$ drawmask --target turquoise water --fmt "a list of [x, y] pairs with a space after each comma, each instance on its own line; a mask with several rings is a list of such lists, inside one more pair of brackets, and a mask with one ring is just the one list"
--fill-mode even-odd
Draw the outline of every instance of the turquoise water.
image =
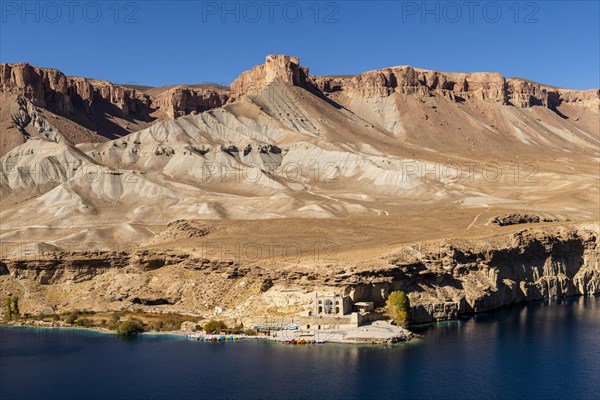
[[116, 399], [261, 398], [292, 399], [301, 398], [410, 399], [437, 398], [478, 399], [482, 398], [600, 399], [600, 297], [531, 303], [504, 309], [453, 322], [443, 323], [417, 328], [423, 339], [407, 344], [386, 347], [341, 345], [293, 346], [260, 342], [202, 343], [182, 338], [145, 335], [128, 341], [114, 336], [79, 330], [20, 328], [0, 328], [0, 398], [5, 399]]

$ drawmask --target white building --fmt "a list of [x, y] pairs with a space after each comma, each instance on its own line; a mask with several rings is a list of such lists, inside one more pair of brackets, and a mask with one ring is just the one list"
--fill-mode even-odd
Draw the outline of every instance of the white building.
[[314, 310], [310, 315], [321, 316], [341, 316], [349, 314], [351, 311], [351, 304], [349, 296], [343, 296], [332, 292], [330, 295], [315, 295]]

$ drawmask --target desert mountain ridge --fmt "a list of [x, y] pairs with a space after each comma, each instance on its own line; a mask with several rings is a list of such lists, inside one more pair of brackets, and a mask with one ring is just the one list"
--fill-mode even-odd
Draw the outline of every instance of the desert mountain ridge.
[[100, 142], [116, 138], [147, 127], [156, 122], [206, 110], [224, 105], [228, 98], [228, 88], [213, 84], [183, 85], [173, 85], [161, 87], [145, 87], [133, 85], [116, 84], [101, 80], [68, 76], [56, 69], [35, 67], [25, 63], [16, 64], [0, 64], [0, 92], [2, 99], [0, 105], [3, 110], [0, 120], [3, 131], [0, 154], [25, 141], [31, 135], [36, 135], [36, 128], [28, 125], [23, 126], [11, 116], [29, 107], [37, 107], [42, 114], [47, 114], [66, 139], [74, 143], [93, 142]]
[[409, 293], [415, 321], [427, 322], [532, 299], [599, 292], [598, 233], [600, 138], [599, 92], [564, 90], [492, 73], [445, 73], [400, 66], [344, 77], [316, 77], [294, 57], [271, 54], [264, 63], [242, 73], [228, 89], [215, 87], [196, 93], [197, 87], [134, 88], [77, 78], [23, 64], [2, 66], [2, 140], [4, 153], [0, 158], [0, 282], [3, 291], [19, 294], [24, 312], [60, 312], [78, 307], [117, 310], [140, 306], [153, 311], [171, 311], [209, 315], [217, 307], [225, 308], [224, 318], [249, 318], [266, 314], [293, 316], [310, 308], [316, 291], [346, 293], [355, 301], [373, 301], [381, 306], [388, 291], [400, 289]]
[[98, 142], [116, 138], [149, 126], [154, 123], [223, 106], [245, 91], [275, 77], [284, 78], [291, 73], [292, 79], [285, 79], [288, 83], [303, 86], [310, 86], [313, 90], [346, 104], [352, 99], [390, 96], [392, 93], [415, 94], [435, 91], [457, 103], [474, 97], [493, 102], [520, 107], [543, 106], [566, 118], [557, 107], [598, 101], [598, 90], [576, 90], [562, 89], [519, 78], [506, 78], [497, 73], [448, 73], [403, 66], [390, 67], [354, 75], [308, 76], [308, 67], [300, 67], [298, 57], [270, 55], [264, 65], [242, 74], [231, 85], [232, 89], [215, 84], [173, 85], [155, 87], [121, 84], [95, 79], [66, 76], [57, 69], [36, 67], [26, 63], [0, 64], [0, 93], [2, 97], [0, 121], [3, 133], [0, 145], [0, 155], [23, 142], [39, 128], [19, 125], [12, 116], [27, 109], [27, 102], [53, 116], [53, 121], [65, 137], [75, 143]]
[[[551, 88], [522, 80], [507, 79], [496, 73], [443, 73], [404, 66], [381, 69], [349, 77], [315, 77], [294, 57], [270, 54], [263, 63], [243, 73], [227, 88], [170, 87], [136, 90], [102, 81], [67, 77], [56, 70], [33, 67], [27, 64], [1, 65], [2, 122], [11, 128], [3, 131], [2, 141], [16, 145], [15, 134], [25, 142], [6, 151], [1, 160], [4, 227], [88, 225], [99, 220], [111, 231], [114, 224], [164, 225], [174, 220], [190, 218], [226, 219], [323, 218], [363, 215], [379, 216], [394, 214], [407, 207], [425, 205], [466, 208], [518, 205], [527, 210], [594, 216], [587, 204], [594, 202], [599, 140], [599, 91], [575, 91]], [[109, 128], [119, 125], [122, 130], [90, 134], [82, 126], [102, 122]], [[142, 239], [150, 235], [142, 228], [136, 228]], [[121, 124], [135, 131], [128, 134]]]

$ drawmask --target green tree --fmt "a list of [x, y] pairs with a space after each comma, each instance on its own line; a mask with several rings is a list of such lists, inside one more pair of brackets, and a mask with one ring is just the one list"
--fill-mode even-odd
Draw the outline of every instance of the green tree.
[[13, 316], [12, 303], [12, 299], [10, 298], [6, 298], [4, 301], [4, 312], [3, 316], [4, 320], [11, 320]]
[[227, 329], [227, 328], [226, 324], [222, 321], [214, 320], [210, 321], [204, 325], [204, 331], [207, 333], [219, 333]]
[[77, 312], [76, 314], [75, 312], [70, 314], [66, 317], [65, 322], [69, 324], [74, 324], [78, 317], [79, 316]]
[[386, 302], [386, 306], [387, 310], [386, 315], [392, 319], [395, 324], [402, 327], [407, 328], [409, 324], [409, 315], [411, 307], [410, 302], [407, 295], [401, 291], [396, 291], [391, 293]]
[[19, 298], [18, 296], [14, 296], [11, 298], [12, 304], [13, 319], [19, 319], [20, 317], [19, 302]]
[[77, 320], [77, 325], [85, 327], [90, 327], [94, 325], [94, 323], [91, 319], [85, 318], [80, 318], [78, 319]]
[[117, 327], [116, 331], [118, 335], [123, 336], [131, 336], [135, 335], [144, 331], [143, 323], [139, 320], [134, 318], [131, 318], [126, 321], [121, 322]]

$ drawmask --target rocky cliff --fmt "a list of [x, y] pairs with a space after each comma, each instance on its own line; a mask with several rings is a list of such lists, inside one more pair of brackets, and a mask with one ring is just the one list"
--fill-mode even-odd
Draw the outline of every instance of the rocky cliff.
[[329, 95], [335, 93], [353, 98], [385, 97], [395, 93], [428, 95], [432, 93], [438, 93], [453, 101], [459, 102], [476, 99], [524, 108], [539, 105], [552, 109], [563, 103], [573, 103], [598, 108], [600, 90], [576, 90], [562, 89], [518, 78], [506, 78], [498, 73], [457, 73], [433, 71], [405, 66], [400, 66], [370, 71], [351, 76], [312, 76], [308, 74], [308, 67], [301, 67], [298, 58], [282, 55], [268, 55], [264, 64], [259, 65], [241, 74], [231, 85], [231, 92], [234, 99], [242, 95], [254, 93], [267, 84], [278, 80], [292, 85], [317, 88], [321, 93]]
[[412, 322], [419, 323], [455, 318], [461, 314], [481, 312], [520, 302], [547, 298], [600, 293], [600, 266], [598, 254], [598, 224], [581, 225], [523, 229], [515, 233], [473, 240], [458, 239], [414, 244], [381, 257], [387, 262], [384, 267], [368, 268], [358, 265], [335, 269], [276, 268], [260, 264], [245, 264], [223, 259], [212, 260], [175, 250], [140, 250], [117, 253], [81, 253], [49, 252], [32, 257], [6, 257], [0, 263], [0, 283], [3, 293], [19, 294], [24, 312], [64, 312], [73, 309], [113, 310], [144, 306], [150, 311], [174, 311], [210, 315], [216, 305], [226, 309], [223, 316], [250, 320], [266, 314], [292, 316], [303, 310], [311, 309], [315, 292], [344, 292], [354, 301], [372, 301], [381, 307], [390, 291], [402, 290], [408, 293], [412, 304]]
[[[523, 108], [538, 105], [553, 108], [564, 102], [598, 107], [599, 90], [573, 90], [557, 88], [519, 78], [506, 78], [498, 73], [452, 73], [421, 69], [408, 66], [400, 66], [370, 71], [351, 76], [310, 76], [308, 67], [300, 66], [298, 57], [283, 55], [268, 55], [264, 63], [242, 73], [231, 85], [232, 101], [245, 94], [253, 93], [267, 84], [278, 80], [296, 86], [313, 86], [325, 94], [340, 92], [351, 98], [374, 97], [383, 97], [395, 92], [406, 94], [437, 92], [455, 101], [477, 99], [513, 105]], [[125, 114], [148, 120], [153, 109], [162, 108], [171, 118], [222, 106], [229, 100], [228, 88], [211, 85], [201, 89], [179, 86], [165, 90], [154, 91], [158, 95], [149, 95], [143, 91], [104, 81], [75, 77], [68, 77], [56, 69], [35, 67], [25, 63], [12, 64], [0, 64], [0, 90], [5, 93], [18, 94], [32, 101], [33, 105], [66, 113], [82, 110], [89, 114], [99, 102], [108, 102]]]
[[[461, 314], [481, 312], [520, 302], [549, 298], [600, 293], [600, 259], [598, 255], [598, 225], [583, 225], [576, 227], [554, 227], [547, 229], [526, 229], [510, 235], [465, 241], [443, 241], [415, 247], [413, 252], [403, 252], [390, 258], [390, 267], [379, 271], [369, 271], [369, 278], [372, 282], [367, 291], [362, 284], [350, 291], [351, 295], [358, 300], [366, 298], [381, 302], [373, 293], [384, 293], [389, 290], [402, 290], [408, 293], [413, 307], [412, 320], [416, 323], [455, 318]], [[359, 281], [363, 275], [348, 278]]]
[[91, 113], [104, 102], [117, 108], [123, 115], [150, 121], [154, 119], [150, 114], [158, 109], [162, 109], [170, 118], [219, 107], [228, 101], [228, 89], [217, 85], [196, 85], [201, 87], [186, 87], [181, 85], [171, 88], [150, 88], [150, 95], [144, 90], [120, 85], [105, 81], [76, 77], [68, 77], [56, 69], [34, 67], [26, 63], [17, 64], [0, 64], [0, 92], [21, 95], [29, 100], [36, 106], [67, 114], [79, 111]]
[[[494, 116], [499, 106], [511, 105], [520, 108], [542, 108], [549, 109], [581, 130], [591, 131], [593, 141], [597, 130], [597, 118], [600, 111], [600, 92], [596, 90], [581, 91], [556, 88], [518, 78], [506, 78], [497, 73], [450, 73], [400, 66], [365, 72], [354, 76], [311, 76], [308, 67], [301, 66], [299, 58], [285, 55], [268, 55], [264, 63], [242, 73], [231, 85], [231, 89], [215, 85], [181, 85], [153, 88], [131, 85], [120, 85], [98, 80], [66, 76], [59, 70], [35, 67], [25, 63], [0, 65], [0, 91], [3, 95], [0, 122], [5, 133], [0, 144], [2, 154], [29, 138], [21, 130], [12, 130], [10, 110], [15, 108], [13, 98], [21, 97], [31, 102], [33, 106], [58, 115], [53, 124], [62, 135], [74, 143], [93, 142], [116, 138], [147, 127], [153, 123], [213, 109], [238, 101], [246, 95], [256, 95], [269, 85], [273, 85], [273, 94], [280, 91], [277, 84], [301, 87], [333, 104], [337, 103], [367, 121], [405, 139], [425, 128], [432, 133], [429, 137], [438, 135], [436, 129], [458, 131], [459, 127], [448, 126], [450, 118], [458, 118], [454, 112], [448, 117], [447, 103], [457, 105], [465, 103], [476, 108], [470, 110], [492, 130], [505, 123]], [[548, 142], [537, 140], [531, 130], [544, 131], [534, 123], [532, 129], [507, 130], [525, 143]], [[431, 148], [431, 143], [421, 143], [423, 134], [410, 140], [420, 146]], [[567, 128], [561, 128], [561, 136], [574, 134]], [[483, 146], [487, 143], [474, 142], [472, 148]], [[589, 135], [583, 138], [579, 142], [590, 141]], [[543, 115], [534, 117], [538, 120], [548, 118]], [[406, 104], [406, 97], [413, 99]], [[405, 99], [399, 102], [397, 95]]]
[[121, 85], [99, 80], [66, 76], [59, 70], [32, 66], [26, 63], [17, 64], [0, 64], [0, 80], [1, 108], [0, 123], [4, 131], [1, 143], [0, 156], [28, 139], [34, 131], [12, 123], [15, 111], [21, 103], [28, 102], [37, 109], [36, 113], [43, 117], [44, 112], [52, 115], [58, 132], [65, 138], [74, 143], [97, 142], [116, 138], [147, 127], [156, 122], [166, 120], [223, 106], [229, 98], [228, 88], [215, 85], [202, 85], [150, 88], [131, 85]]
[[395, 92], [403, 94], [419, 94], [426, 96], [432, 93], [438, 93], [451, 100], [459, 102], [475, 99], [499, 103], [505, 105], [509, 104], [522, 108], [538, 105], [553, 109], [565, 102], [597, 107], [600, 91], [596, 90], [585, 90], [581, 91], [555, 88], [545, 85], [516, 78], [506, 78], [498, 73], [451, 73], [434, 71], [415, 68], [408, 66], [401, 66], [366, 72], [355, 76], [334, 76], [312, 77], [312, 81], [317, 88], [324, 93], [329, 94], [338, 92], [350, 98], [381, 97], [388, 96]]
[[229, 89], [215, 85], [206, 85], [204, 86], [191, 88], [185, 87], [180, 87], [170, 88], [152, 96], [152, 106], [164, 113], [164, 117], [171, 119], [185, 115], [198, 113], [223, 106], [229, 100]]
[[115, 106], [125, 115], [135, 116], [141, 119], [147, 119], [150, 111], [150, 98], [139, 92], [108, 82], [76, 77], [68, 77], [56, 69], [34, 67], [24, 62], [17, 64], [0, 64], [0, 90], [5, 93], [12, 93], [25, 97], [36, 106], [67, 114], [79, 111], [90, 113], [101, 103], [105, 102]]
[[298, 86], [305, 86], [308, 75], [308, 67], [302, 67], [300, 66], [298, 57], [294, 57], [285, 55], [267, 55], [265, 64], [257, 65], [250, 70], [242, 73], [237, 79], [232, 82], [231, 89], [232, 101], [244, 95], [254, 94], [264, 88], [267, 84], [275, 82], [284, 82], [282, 83]]

